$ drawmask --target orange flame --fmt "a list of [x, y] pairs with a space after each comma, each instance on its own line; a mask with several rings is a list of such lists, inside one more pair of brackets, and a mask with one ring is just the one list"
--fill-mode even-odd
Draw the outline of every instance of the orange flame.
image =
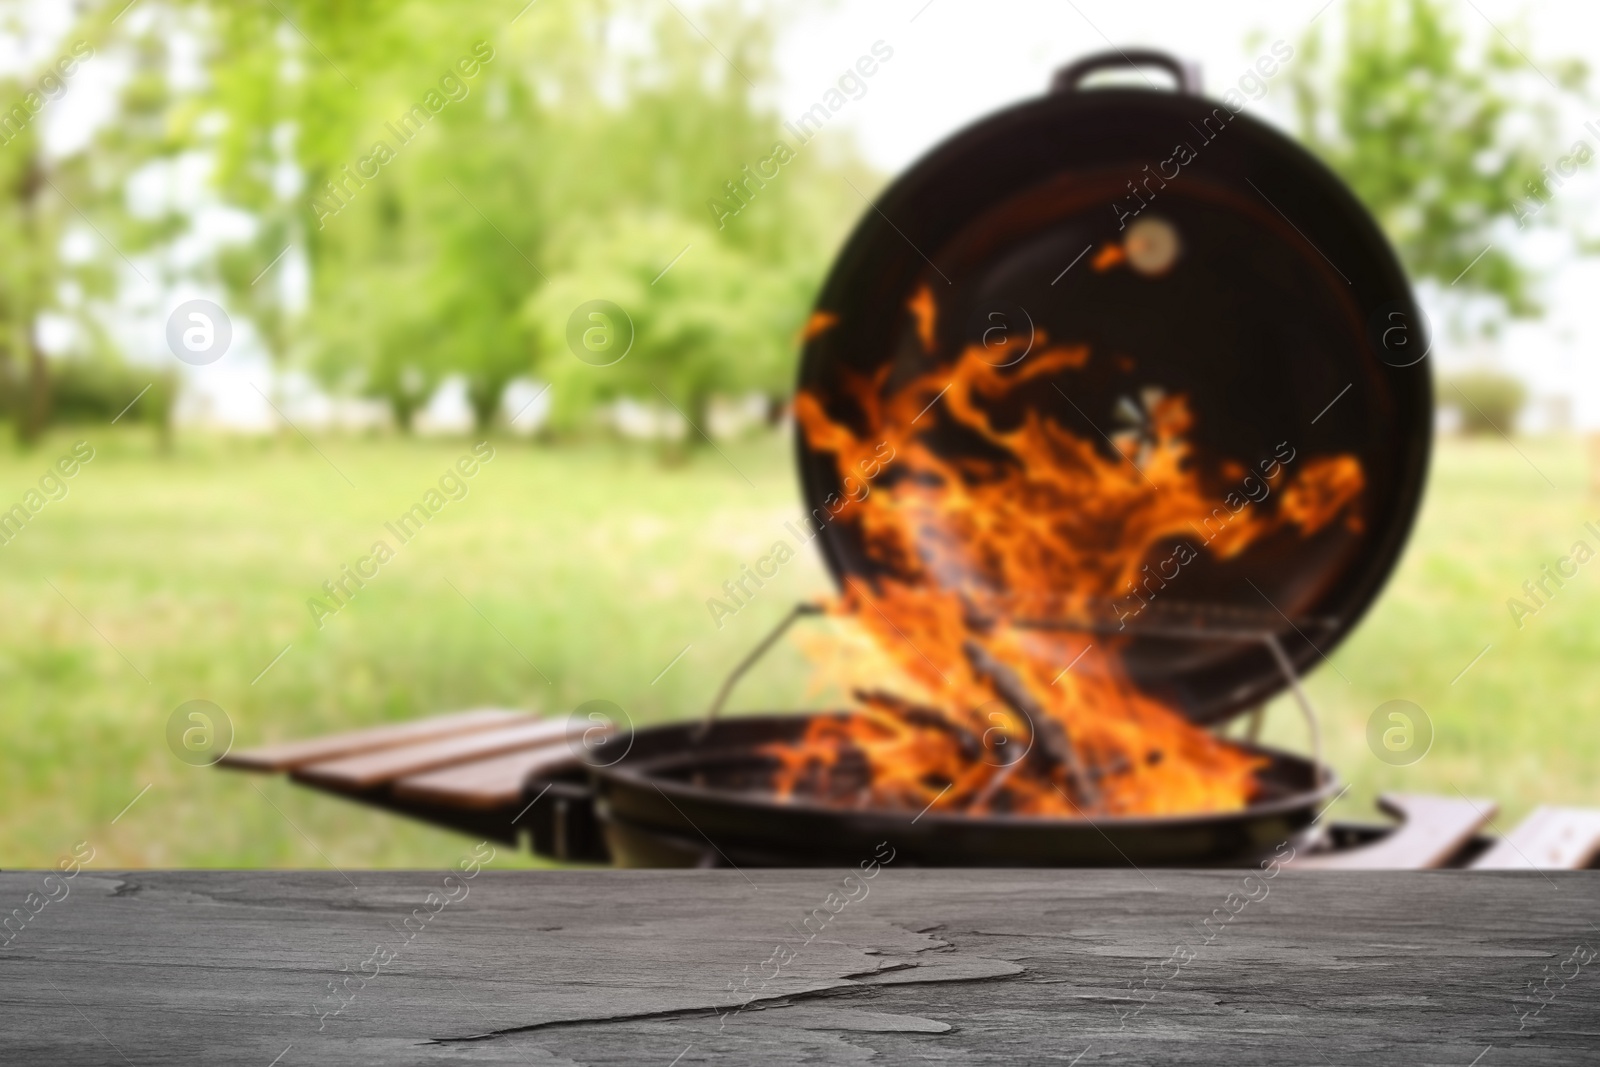
[[800, 331], [799, 340], [803, 343], [808, 342], [828, 332], [838, 321], [838, 316], [833, 313], [819, 310], [812, 313]]
[[931, 290], [926, 286], [922, 286], [913, 295], [908, 302], [907, 306], [914, 318], [918, 336], [925, 352], [932, 353], [936, 346], [937, 306]]
[[[1092, 611], [1150, 580], [1150, 562], [1202, 533], [1205, 553], [1226, 560], [1278, 529], [1308, 536], [1340, 516], [1355, 530], [1364, 477], [1357, 459], [1342, 455], [1274, 466], [1266, 481], [1277, 491], [1277, 508], [1226, 506], [1206, 490], [1187, 434], [1194, 421], [1184, 397], [1146, 389], [1144, 431], [1117, 437], [1114, 458], [1032, 407], [1004, 422], [993, 413], [1018, 388], [1059, 385], [1091, 359], [1085, 346], [1052, 344], [1039, 330], [1031, 357], [1014, 364], [993, 347], [969, 346], [952, 365], [940, 365], [885, 395], [889, 366], [868, 377], [843, 372], [860, 417], [851, 426], [831, 418], [818, 395], [802, 390], [794, 411], [812, 450], [831, 453], [840, 470], [865, 469], [886, 441], [897, 459], [851, 513], [876, 576], [850, 578], [828, 610], [870, 637], [829, 679], [853, 689], [861, 710], [847, 719], [818, 718], [800, 743], [772, 746], [777, 793], [846, 805], [1047, 815], [1153, 815], [1238, 810], [1254, 797], [1261, 758], [1218, 738], [1132, 684], [1122, 664], [1123, 638], [1025, 626], [1024, 622]], [[942, 422], [978, 436], [992, 448], [949, 456], [925, 443], [924, 433]], [[931, 350], [935, 302], [925, 287], [908, 304], [919, 335]]]
[[1091, 262], [1093, 269], [1098, 272], [1104, 272], [1124, 262], [1127, 257], [1125, 249], [1122, 245], [1108, 243], [1097, 253]]

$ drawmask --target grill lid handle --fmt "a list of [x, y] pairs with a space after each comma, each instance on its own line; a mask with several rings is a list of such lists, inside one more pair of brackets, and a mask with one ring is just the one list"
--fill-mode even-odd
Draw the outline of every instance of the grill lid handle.
[[1201, 72], [1198, 63], [1180, 60], [1165, 52], [1147, 49], [1123, 50], [1116, 49], [1085, 57], [1059, 70], [1052, 80], [1051, 92], [1067, 92], [1080, 91], [1082, 82], [1090, 75], [1105, 70], [1118, 70], [1128, 67], [1138, 71], [1140, 67], [1158, 67], [1171, 75], [1179, 92], [1190, 95], [1201, 95], [1203, 91]]

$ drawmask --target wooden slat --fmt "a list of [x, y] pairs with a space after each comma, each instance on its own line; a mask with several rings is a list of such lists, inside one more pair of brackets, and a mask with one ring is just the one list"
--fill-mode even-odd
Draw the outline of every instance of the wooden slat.
[[329, 736], [232, 752], [222, 758], [219, 765], [253, 771], [278, 772], [317, 762], [411, 744], [440, 737], [455, 736], [502, 727], [533, 718], [528, 713], [514, 710], [485, 708], [449, 714], [403, 723], [347, 732]]
[[1461, 850], [1498, 809], [1492, 801], [1481, 799], [1462, 799], [1416, 794], [1385, 794], [1379, 798], [1378, 806], [1402, 821], [1395, 830], [1371, 845], [1334, 852], [1298, 857], [1289, 864], [1296, 869], [1386, 870], [1418, 870], [1442, 867]]
[[585, 722], [564, 716], [454, 737], [447, 737], [299, 767], [292, 773], [295, 778], [324, 788], [349, 791], [367, 789], [406, 776], [514, 751], [544, 746], [581, 733]]
[[1472, 864], [1473, 869], [1532, 869], [1583, 869], [1600, 853], [1600, 810], [1541, 806]]
[[393, 798], [401, 800], [485, 810], [516, 804], [522, 797], [524, 784], [532, 774], [548, 772], [573, 760], [572, 750], [560, 741], [552, 744], [400, 778], [393, 785]]

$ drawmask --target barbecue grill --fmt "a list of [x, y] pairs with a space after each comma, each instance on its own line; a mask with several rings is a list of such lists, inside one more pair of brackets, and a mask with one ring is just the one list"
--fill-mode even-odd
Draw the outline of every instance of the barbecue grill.
[[[961, 652], [1026, 728], [1002, 739], [1026, 745], [966, 808], [886, 806], [847, 798], [860, 765], [839, 759], [803, 789], [776, 790], [785, 752], [830, 729], [850, 730], [860, 713], [720, 716], [736, 683], [791, 624], [823, 609], [801, 604], [733, 672], [702, 719], [611, 734], [580, 719], [558, 726], [560, 740], [527, 741], [526, 723], [474, 718], [451, 758], [430, 756], [455, 719], [233, 755], [233, 766], [289, 770], [304, 781], [400, 811], [513, 840], [525, 828], [541, 854], [624, 866], [853, 864], [889, 841], [900, 862], [927, 865], [1236, 865], [1311, 847], [1418, 867], [1505, 859], [1479, 832], [1493, 804], [1393, 797], [1402, 831], [1348, 826], [1314, 837], [1317, 814], [1339, 788], [1321, 758], [1315, 713], [1299, 682], [1350, 633], [1383, 586], [1405, 543], [1423, 490], [1433, 419], [1426, 325], [1391, 249], [1350, 192], [1309, 154], [1264, 124], [1200, 95], [1190, 67], [1154, 52], [1090, 56], [1061, 72], [1049, 94], [982, 120], [943, 143], [892, 185], [865, 214], [823, 287], [805, 339], [797, 414], [799, 479], [823, 557], [841, 590], [859, 593], [910, 580], [961, 591], [978, 634], [1000, 617], [1013, 629], [1115, 649], [1118, 678], [1198, 727], [1219, 727], [1290, 691], [1308, 723], [1309, 758], [1241, 742], [1233, 748], [1258, 763], [1252, 796], [1235, 810], [1096, 814], [1082, 799], [1127, 770], [1098, 762], [1066, 768], [1066, 815], [1004, 810], [1009, 775], [1050, 744], [1052, 724], [1016, 673], [973, 640]], [[1015, 470], [1019, 460], [1001, 446], [1030, 427], [1059, 447], [1021, 462], [1095, 468], [1156, 485], [1165, 421], [1182, 425], [1184, 451], [1165, 477], [1228, 502], [1195, 536], [1225, 545], [1185, 561], [1179, 593], [1132, 602], [1118, 593], [984, 587], [984, 576], [998, 567], [957, 512], [882, 508], [865, 517], [849, 501], [925, 497], [931, 470]], [[1539, 822], [1568, 866], [1588, 862], [1600, 833], [1589, 813]], [[888, 465], [871, 487], [848, 458], [849, 446], [878, 434], [922, 458]], [[1178, 91], [1084, 87], [1092, 74], [1133, 63], [1171, 72]], [[1320, 495], [1289, 490], [1317, 462]]]
[[[1208, 814], [1108, 817], [863, 809], [820, 794], [773, 796], [773, 743], [796, 744], [820, 723], [782, 716], [711, 723], [728, 692], [725, 685], [704, 725], [641, 730], [626, 759], [589, 769], [594, 805], [610, 850], [621, 863], [680, 862], [714, 840], [721, 859], [733, 863], [846, 863], [888, 838], [914, 862], [969, 864], [1203, 864], [1252, 858], [1303, 831], [1336, 787], [1317, 755], [1315, 716], [1298, 677], [1334, 649], [1376, 596], [1404, 544], [1421, 493], [1432, 427], [1430, 372], [1370, 325], [1421, 322], [1402, 272], [1377, 228], [1341, 184], [1305, 152], [1265, 126], [1199, 95], [1186, 67], [1162, 55], [1091, 56], [1061, 73], [1051, 94], [980, 121], [931, 153], [884, 192], [847, 243], [820, 294], [802, 360], [796, 437], [804, 505], [818, 519], [819, 549], [841, 590], [908, 578], [970, 591], [984, 567], [963, 513], [888, 509], [875, 526], [850, 510], [863, 478], [837, 439], [899, 441], [954, 465], [991, 461], [997, 434], [972, 433], [975, 420], [938, 417], [942, 406], [991, 401], [979, 428], [1038, 420], [1096, 446], [1105, 463], [1138, 467], [1106, 429], [1129, 410], [1131, 448], [1154, 434], [1150, 388], [1185, 397], [1195, 416], [1185, 435], [1193, 456], [1344, 456], [1364, 474], [1359, 520], [1326, 524], [1309, 536], [1268, 536], [1230, 557], [1202, 555], [1185, 566], [1181, 598], [1153, 598], [1133, 615], [1108, 597], [1024, 597], [1012, 624], [1115, 643], [1128, 680], [1201, 726], [1223, 723], [1289, 688], [1312, 726], [1313, 759], [1266, 751], [1256, 793], [1242, 809]], [[1087, 77], [1132, 61], [1175, 73], [1179, 92], [1083, 88]], [[1026, 742], [1045, 736], [1021, 686], [994, 686], [1030, 725]], [[973, 390], [948, 396], [974, 355], [1000, 371]], [[891, 465], [872, 492], [891, 492], [925, 472]], [[886, 524], [920, 555], [913, 564], [882, 548]], [[1071, 373], [1031, 374], [1052, 357]], [[894, 399], [918, 427], [911, 446]], [[1094, 358], [1047, 348], [1067, 340]], [[1184, 148], [1182, 168], [1160, 167]]]
[[[582, 739], [595, 726], [590, 719], [543, 719], [509, 709], [481, 709], [226, 754], [220, 765], [238, 770], [288, 773], [303, 785], [473, 836], [514, 844], [527, 840], [538, 854], [560, 861], [645, 866], [798, 865], [825, 861], [831, 846], [806, 853], [762, 821], [758, 804], [747, 809], [744, 833], [713, 837], [683, 821], [680, 833], [660, 827], [659, 812], [649, 809], [651, 825], [618, 822], [614, 813], [598, 814], [590, 769], [575, 753], [597, 751]], [[1600, 810], [1541, 806], [1503, 837], [1485, 832], [1499, 809], [1487, 798], [1395, 794], [1379, 798], [1393, 822], [1322, 822], [1272, 843], [1272, 857], [1302, 868], [1383, 869], [1387, 868], [1572, 869], [1600, 864]], [[918, 852], [901, 852], [931, 842], [936, 849], [927, 863], [950, 863], [953, 856], [975, 855], [994, 826], [953, 821], [944, 837], [919, 828], [932, 816], [874, 820], [870, 815], [851, 832], [883, 828], [869, 851], [849, 858], [852, 867], [865, 856], [885, 855], [879, 843], [893, 841], [895, 864], [907, 865]], [[1173, 864], [1180, 844], [1201, 865], [1193, 833], [1178, 819], [1168, 829], [1172, 853], [1153, 848], [1138, 865]], [[764, 733], [775, 720], [792, 736], [807, 719], [794, 715], [732, 719], [719, 728]], [[657, 744], [666, 753], [689, 741], [668, 729], [635, 734], [634, 749], [644, 761]], [[1101, 822], [1117, 848], [1161, 845], [1161, 839], [1148, 834]], [[1215, 865], [1255, 865], [1253, 851], [1222, 857]], [[974, 851], [955, 853], [952, 838], [973, 835], [981, 840], [957, 842]], [[1104, 862], [1117, 867], [1130, 861], [1123, 854], [1109, 854]], [[1076, 863], [1088, 862], [1088, 849], [1071, 852]], [[1279, 829], [1264, 822], [1258, 829], [1269, 836]]]

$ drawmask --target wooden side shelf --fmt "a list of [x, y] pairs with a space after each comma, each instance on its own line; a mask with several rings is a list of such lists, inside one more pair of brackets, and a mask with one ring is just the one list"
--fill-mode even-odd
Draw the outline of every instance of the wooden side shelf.
[[427, 718], [408, 723], [381, 726], [302, 741], [292, 742], [229, 753], [220, 762], [220, 766], [267, 772], [280, 772], [331, 759], [441, 738], [450, 738], [530, 720], [528, 713], [503, 709], [479, 709]]
[[586, 724], [565, 717], [542, 719], [526, 712], [506, 709], [478, 709], [401, 724], [384, 726], [230, 753], [218, 765], [239, 770], [287, 774], [304, 785], [463, 832], [515, 844], [519, 834], [525, 784], [532, 774], [555, 771], [575, 762], [574, 743]]
[[1395, 828], [1369, 844], [1301, 856], [1289, 864], [1297, 869], [1419, 870], [1446, 867], [1499, 809], [1493, 802], [1412, 794], [1384, 794], [1378, 801], [1380, 809], [1400, 820]]
[[1600, 855], [1600, 810], [1540, 806], [1512, 831], [1496, 843], [1472, 865], [1474, 869], [1581, 869], [1591, 866]]

